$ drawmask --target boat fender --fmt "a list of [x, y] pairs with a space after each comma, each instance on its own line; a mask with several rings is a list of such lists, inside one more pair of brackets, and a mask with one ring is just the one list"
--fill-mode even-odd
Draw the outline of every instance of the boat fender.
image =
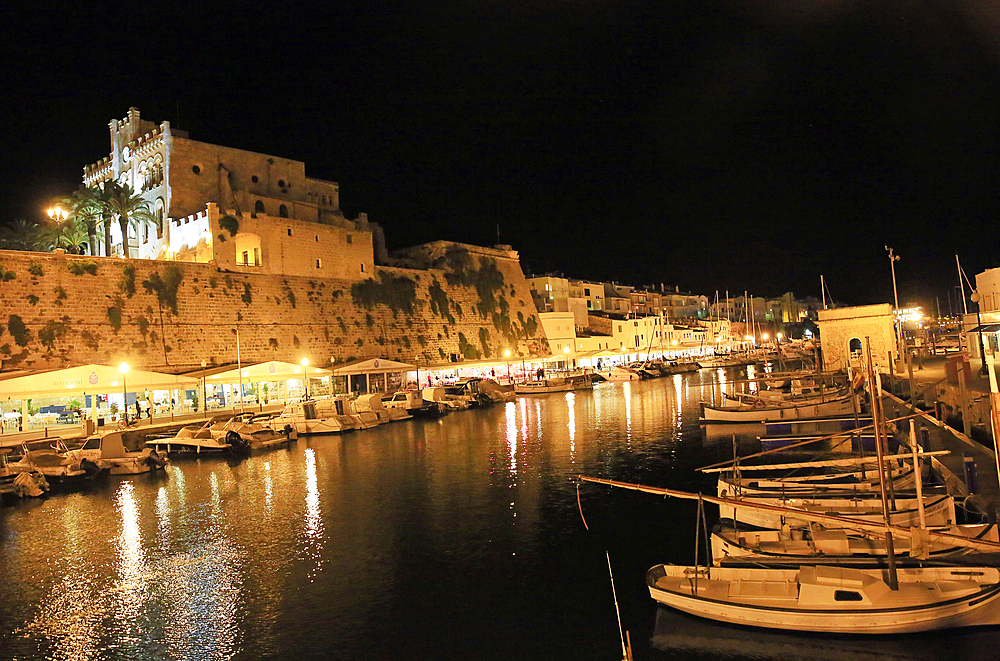
[[80, 462], [80, 469], [83, 470], [88, 477], [93, 477], [101, 471], [101, 467], [96, 463], [88, 459], [84, 458]]
[[230, 445], [233, 451], [244, 452], [249, 449], [249, 445], [237, 431], [229, 431], [225, 437], [226, 442]]
[[765, 407], [765, 403], [761, 400], [757, 400], [754, 404], [754, 407], [760, 409]]

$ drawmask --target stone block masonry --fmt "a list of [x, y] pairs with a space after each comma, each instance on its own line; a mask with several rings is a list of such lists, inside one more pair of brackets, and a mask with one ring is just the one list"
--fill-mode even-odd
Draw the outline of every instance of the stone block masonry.
[[277, 359], [296, 363], [306, 356], [314, 366], [360, 358], [384, 357], [423, 365], [454, 359], [500, 358], [508, 347], [514, 356], [538, 356], [547, 345], [515, 253], [454, 244], [447, 244], [449, 258], [423, 268], [376, 267], [373, 277], [364, 281], [223, 272], [213, 264], [74, 256], [0, 250], [0, 371], [58, 368], [87, 363], [115, 364], [124, 360], [135, 368], [177, 373], [200, 367], [202, 359], [217, 365], [237, 362], [236, 327], [240, 330], [240, 355], [245, 364]]

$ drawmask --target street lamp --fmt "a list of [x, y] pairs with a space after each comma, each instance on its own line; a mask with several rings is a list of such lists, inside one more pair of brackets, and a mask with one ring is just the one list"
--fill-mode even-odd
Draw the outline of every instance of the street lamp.
[[508, 383], [512, 382], [511, 381], [509, 359], [511, 352], [508, 348], [504, 352], [508, 376]]
[[303, 367], [303, 377], [304, 391], [305, 399], [308, 399], [308, 384], [307, 369], [309, 362], [307, 358], [302, 358], [301, 363]]
[[207, 366], [207, 361], [204, 359], [201, 360], [202, 374], [202, 401], [203, 413], [207, 413], [207, 392], [205, 380], [205, 370]]
[[47, 214], [50, 218], [56, 222], [61, 222], [67, 219], [69, 214], [67, 211], [57, 206], [47, 210]]
[[971, 300], [977, 304], [977, 308], [976, 312], [977, 316], [977, 333], [979, 341], [981, 361], [981, 368], [979, 372], [980, 376], [987, 376], [987, 368], [985, 364], [985, 354], [984, 343], [982, 335], [981, 308], [981, 296], [978, 292], [978, 290], [973, 290], [970, 296]]
[[129, 365], [123, 361], [118, 368], [123, 377], [123, 420], [127, 425], [128, 419], [128, 413], [127, 394], [125, 374], [129, 371]]
[[898, 316], [899, 312], [898, 297], [894, 266], [895, 262], [900, 260], [899, 255], [895, 255], [893, 249], [885, 246], [887, 252], [891, 267], [892, 278], [894, 294], [894, 313], [893, 317], [896, 331], [897, 353], [898, 366], [897, 371], [902, 371], [902, 362], [901, 364], [903, 346], [901, 333], [902, 329]]

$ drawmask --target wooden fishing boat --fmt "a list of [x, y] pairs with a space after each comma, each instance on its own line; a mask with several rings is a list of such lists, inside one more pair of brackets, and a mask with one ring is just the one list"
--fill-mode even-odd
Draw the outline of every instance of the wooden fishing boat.
[[803, 631], [860, 634], [899, 634], [971, 626], [1000, 624], [1000, 570], [994, 567], [918, 567], [897, 569], [898, 585], [895, 590], [884, 580], [882, 570], [820, 565], [808, 565], [795, 569], [695, 567], [658, 564], [647, 572], [646, 581], [651, 597], [661, 604], [705, 618], [749, 626]]
[[745, 422], [765, 422], [789, 420], [801, 420], [844, 415], [854, 412], [851, 398], [847, 397], [823, 402], [804, 405], [780, 405], [770, 406], [760, 401], [751, 405], [725, 406], [715, 406], [702, 401], [702, 410], [701, 421], [706, 423]]

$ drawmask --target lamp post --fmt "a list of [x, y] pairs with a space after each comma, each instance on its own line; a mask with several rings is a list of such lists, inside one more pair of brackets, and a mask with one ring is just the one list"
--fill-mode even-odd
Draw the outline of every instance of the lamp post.
[[307, 369], [309, 362], [307, 358], [302, 358], [301, 363], [303, 367], [303, 377], [304, 391], [305, 399], [308, 399], [308, 382]]
[[570, 350], [568, 346], [563, 348], [565, 356], [564, 362], [566, 370], [569, 371], [569, 359], [568, 355]]
[[970, 296], [971, 300], [977, 304], [977, 308], [976, 312], [977, 316], [977, 333], [979, 341], [981, 364], [981, 368], [979, 372], [980, 376], [987, 376], [987, 369], [985, 361], [985, 354], [984, 343], [982, 335], [981, 308], [981, 296], [978, 292], [978, 290], [973, 290]]
[[201, 360], [202, 374], [202, 407], [203, 413], [207, 413], [207, 398], [206, 379], [205, 370], [207, 366], [207, 361], [204, 359]]
[[885, 246], [888, 253], [888, 258], [890, 262], [891, 268], [894, 296], [894, 328], [896, 332], [897, 354], [898, 367], [896, 371], [902, 371], [902, 338], [901, 333], [902, 329], [899, 319], [899, 314], [898, 295], [895, 274], [894, 263], [900, 259], [898, 255], [895, 255], [893, 249]]
[[508, 348], [504, 352], [508, 378], [508, 384], [511, 383], [511, 379], [509, 359], [511, 352]]
[[65, 210], [57, 206], [47, 210], [47, 214], [50, 218], [56, 222], [61, 222], [65, 221], [68, 217], [69, 213]]
[[129, 370], [129, 365], [123, 361], [118, 368], [123, 377], [123, 420], [127, 425], [128, 419], [128, 411], [127, 396], [126, 379], [125, 375]]

